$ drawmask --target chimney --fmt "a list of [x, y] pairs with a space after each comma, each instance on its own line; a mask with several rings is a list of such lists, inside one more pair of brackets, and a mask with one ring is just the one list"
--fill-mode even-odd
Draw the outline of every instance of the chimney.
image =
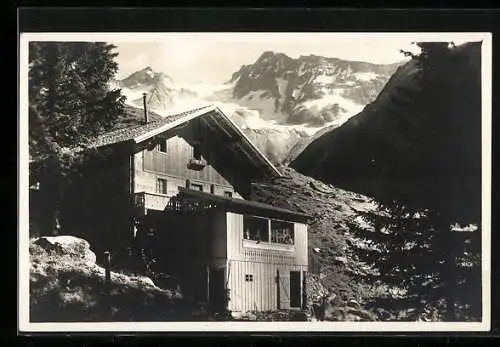
[[144, 122], [147, 123], [148, 123], [148, 115], [147, 104], [146, 99], [147, 93], [143, 93], [143, 99], [144, 115]]

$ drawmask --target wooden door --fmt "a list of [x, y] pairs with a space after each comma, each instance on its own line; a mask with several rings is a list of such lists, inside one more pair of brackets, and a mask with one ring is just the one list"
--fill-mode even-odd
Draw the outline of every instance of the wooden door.
[[211, 267], [209, 273], [209, 303], [211, 311], [218, 313], [224, 312], [226, 308], [225, 283], [225, 268], [219, 268]]
[[301, 307], [301, 275], [300, 271], [290, 271], [290, 307]]

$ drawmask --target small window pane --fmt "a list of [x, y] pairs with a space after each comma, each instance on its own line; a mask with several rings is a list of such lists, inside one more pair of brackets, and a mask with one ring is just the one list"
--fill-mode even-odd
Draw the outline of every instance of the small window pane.
[[158, 151], [163, 153], [167, 153], [167, 142], [168, 141], [164, 140], [160, 142], [157, 147]]
[[194, 190], [203, 191], [203, 186], [200, 184], [195, 184], [191, 183], [190, 188]]
[[157, 181], [157, 193], [162, 194], [167, 194], [167, 181], [168, 180], [159, 178]]
[[288, 244], [294, 244], [294, 232], [293, 223], [282, 221], [271, 220], [271, 242], [275, 243]]
[[243, 225], [244, 223], [244, 238], [250, 240], [258, 241], [269, 242], [269, 228], [268, 219], [255, 217], [251, 216], [244, 216]]

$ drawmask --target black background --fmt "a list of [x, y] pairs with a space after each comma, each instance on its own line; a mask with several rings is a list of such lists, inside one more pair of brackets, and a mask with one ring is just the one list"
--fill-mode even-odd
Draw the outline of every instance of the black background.
[[[498, 59], [500, 11], [491, 9], [484, 10], [434, 9], [337, 9], [315, 8], [311, 9], [275, 8], [271, 9], [219, 8], [194, 8], [190, 9], [170, 8], [39, 8], [22, 7], [17, 9], [18, 33], [27, 32], [166, 32], [170, 31], [195, 32], [225, 32], [229, 31], [246, 32], [371, 32], [405, 32], [409, 31], [426, 32], [493, 32], [493, 150], [496, 146], [497, 123], [495, 119], [499, 97], [497, 85], [500, 79], [496, 63]], [[330, 333], [289, 333], [261, 334], [230, 332], [225, 333], [173, 334], [138, 334], [131, 332], [128, 337], [109, 334], [76, 334], [29, 334], [17, 332], [17, 314], [15, 322], [16, 329], [2, 334], [4, 339], [18, 335], [16, 343], [31, 346], [77, 345], [86, 346], [119, 344], [124, 345], [175, 345], [182, 344], [225, 345], [269, 343], [284, 345], [307, 345], [314, 342], [332, 345], [336, 342], [358, 345], [369, 340], [394, 345], [401, 343], [417, 345], [426, 344], [454, 345], [461, 344], [481, 345], [492, 340], [496, 336], [500, 337], [498, 269], [498, 257], [495, 251], [498, 247], [496, 201], [498, 189], [493, 180], [492, 199], [492, 269], [491, 290], [492, 310], [491, 333], [417, 333], [409, 331], [404, 333]], [[498, 153], [494, 150], [493, 155], [493, 178], [496, 178], [496, 166]], [[15, 283], [17, 296], [17, 278], [10, 282]], [[3, 55], [13, 54], [8, 52]]]

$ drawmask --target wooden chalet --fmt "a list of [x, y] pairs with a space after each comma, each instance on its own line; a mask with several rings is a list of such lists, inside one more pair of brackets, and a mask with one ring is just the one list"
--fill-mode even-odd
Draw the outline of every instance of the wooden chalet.
[[96, 159], [66, 194], [67, 223], [72, 223], [71, 230], [78, 230], [93, 244], [113, 252], [132, 244], [139, 248], [148, 248], [158, 260], [161, 270], [178, 278], [184, 290], [195, 299], [209, 303], [214, 311], [230, 310], [234, 313], [300, 308], [304, 305], [304, 281], [308, 265], [307, 224], [309, 216], [251, 200], [252, 182], [264, 178], [282, 176], [276, 168], [220, 109], [214, 106], [207, 106], [148, 122], [146, 109], [144, 124], [113, 131], [98, 137], [95, 142]]

